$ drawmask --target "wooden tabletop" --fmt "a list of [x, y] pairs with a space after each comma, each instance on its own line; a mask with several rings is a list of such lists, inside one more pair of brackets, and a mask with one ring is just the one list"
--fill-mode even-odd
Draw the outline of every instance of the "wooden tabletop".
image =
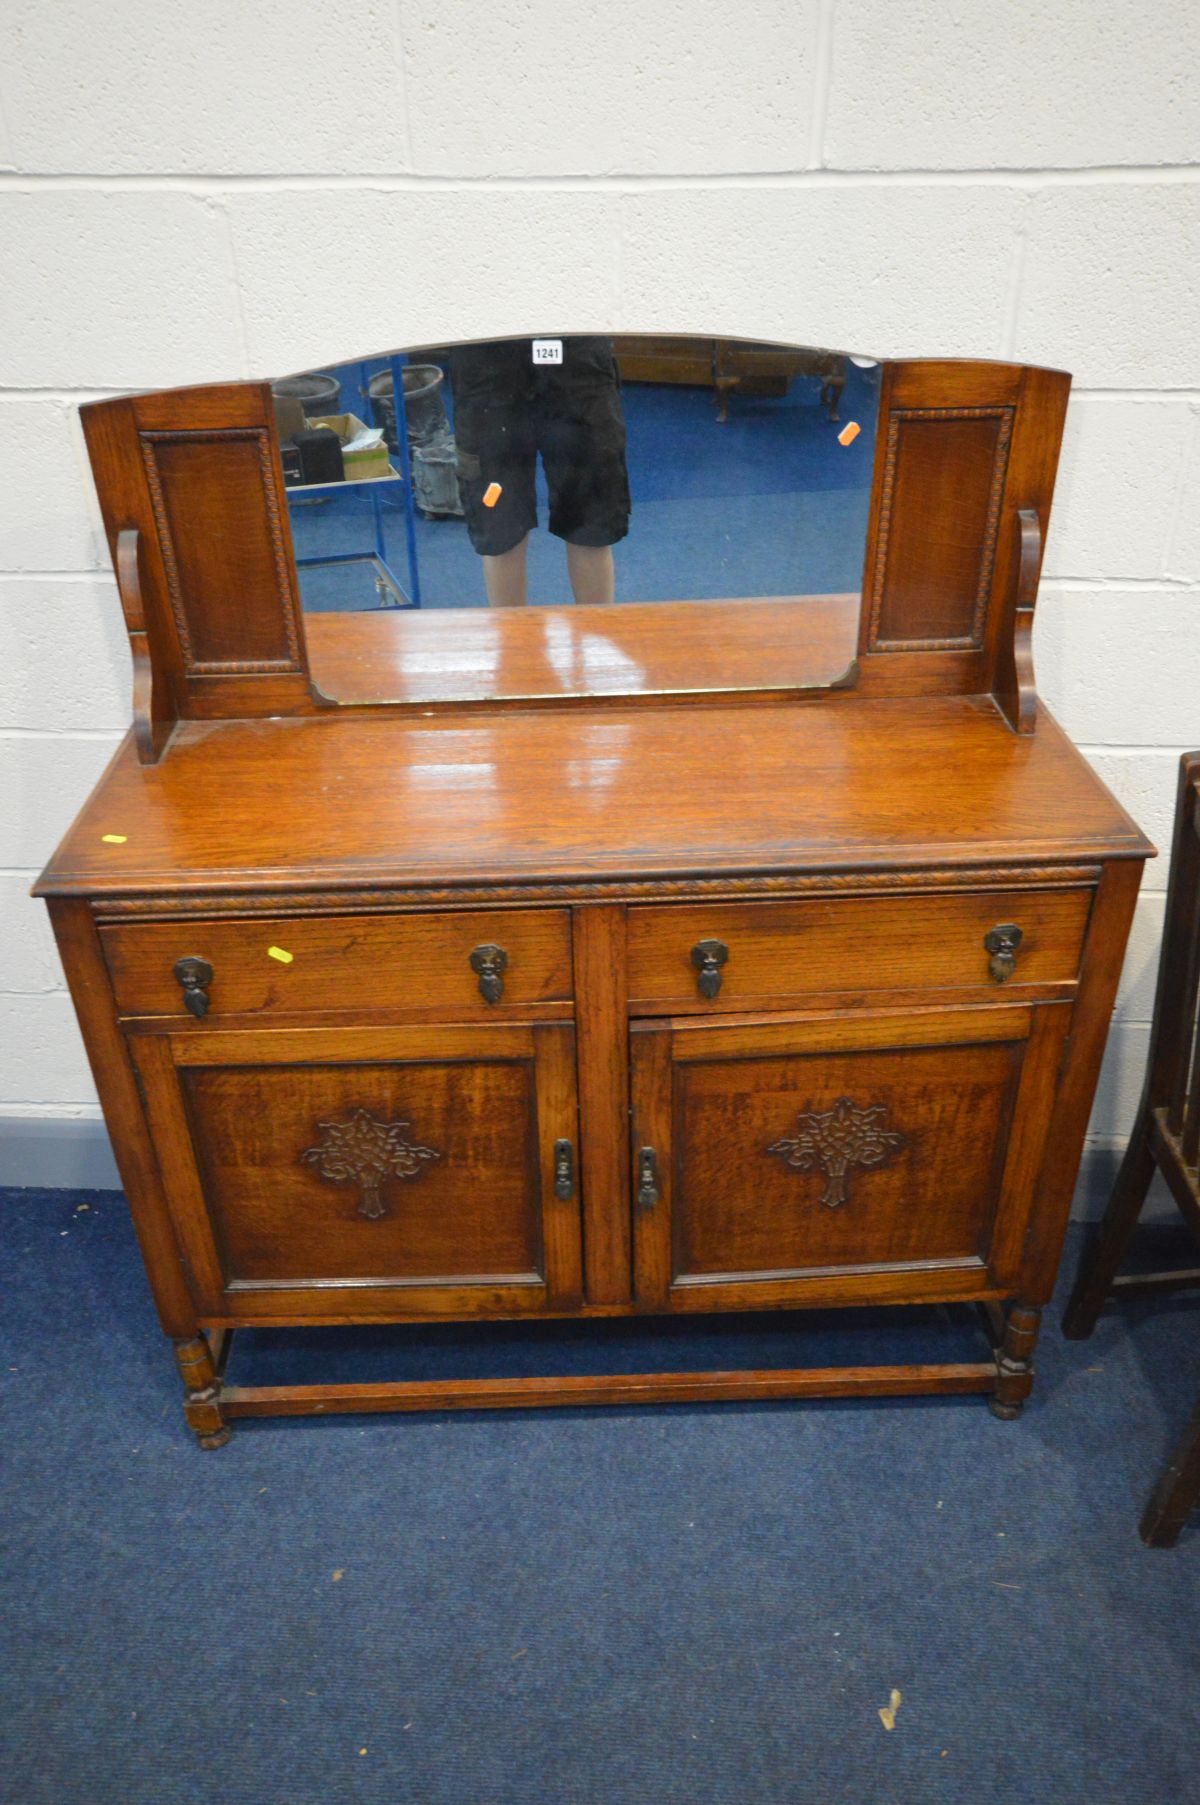
[[782, 705], [582, 706], [426, 716], [341, 712], [318, 718], [182, 724], [160, 764], [142, 767], [127, 739], [46, 869], [39, 892], [107, 895], [166, 890], [314, 888], [321, 885], [454, 884], [778, 873], [1147, 856], [1153, 849], [1043, 708], [1034, 734], [1016, 736], [986, 697], [867, 701], [839, 692]]

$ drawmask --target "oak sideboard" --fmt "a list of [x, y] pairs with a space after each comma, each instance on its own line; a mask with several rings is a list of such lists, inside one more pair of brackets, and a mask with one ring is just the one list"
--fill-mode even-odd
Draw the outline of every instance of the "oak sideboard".
[[[187, 1420], [204, 1448], [221, 1446], [238, 1416], [973, 1391], [1013, 1418], [1030, 1391], [1040, 1312], [1051, 1295], [1147, 842], [1036, 697], [1029, 644], [1069, 382], [1062, 373], [1006, 364], [933, 361], [883, 365], [853, 657], [837, 678], [804, 676], [842, 599], [746, 598], [535, 610], [303, 612], [270, 385], [239, 382], [98, 401], [82, 412], [134, 661], [133, 727], [37, 884], [49, 909], [162, 1326], [178, 1357]], [[799, 1364], [780, 1368], [245, 1385], [226, 1374], [237, 1330], [543, 1317], [674, 1317], [765, 1310], [794, 1312]], [[805, 1309], [930, 1303], [979, 1307], [992, 1343], [962, 1362], [803, 1365]]]

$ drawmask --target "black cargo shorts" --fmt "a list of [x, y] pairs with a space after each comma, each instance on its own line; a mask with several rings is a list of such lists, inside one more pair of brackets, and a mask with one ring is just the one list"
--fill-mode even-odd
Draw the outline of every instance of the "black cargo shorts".
[[[578, 336], [561, 339], [563, 363], [534, 366], [531, 339], [456, 346], [450, 359], [459, 488], [471, 542], [479, 555], [500, 555], [516, 546], [538, 524], [535, 482], [537, 457], [541, 456], [549, 494], [549, 531], [572, 544], [601, 547], [614, 544], [628, 533], [630, 500], [618, 372], [608, 337]], [[492, 484], [498, 484], [500, 493], [490, 508], [483, 501]]]

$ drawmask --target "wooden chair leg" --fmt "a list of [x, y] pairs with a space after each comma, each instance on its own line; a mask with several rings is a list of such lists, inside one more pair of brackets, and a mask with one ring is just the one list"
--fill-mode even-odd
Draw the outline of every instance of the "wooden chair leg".
[[1200, 1399], [1198, 1399], [1187, 1428], [1157, 1484], [1147, 1505], [1140, 1524], [1140, 1534], [1145, 1544], [1155, 1547], [1169, 1547], [1174, 1545], [1185, 1523], [1200, 1502]]
[[988, 1401], [992, 1413], [1002, 1420], [1012, 1420], [1019, 1416], [1031, 1390], [1034, 1376], [1032, 1358], [1040, 1326], [1042, 1311], [1039, 1307], [1018, 1299], [1010, 1308], [1003, 1339], [996, 1353], [997, 1375], [995, 1391]]
[[174, 1342], [176, 1358], [185, 1387], [184, 1413], [188, 1424], [196, 1434], [201, 1448], [215, 1450], [230, 1440], [231, 1429], [224, 1421], [220, 1406], [221, 1382], [215, 1366], [210, 1345], [203, 1335], [191, 1340], [178, 1340]]
[[1145, 1201], [1156, 1163], [1150, 1149], [1148, 1113], [1142, 1110], [1139, 1115], [1122, 1163], [1095, 1244], [1086, 1254], [1063, 1319], [1063, 1334], [1072, 1339], [1084, 1339], [1091, 1335], [1112, 1287]]

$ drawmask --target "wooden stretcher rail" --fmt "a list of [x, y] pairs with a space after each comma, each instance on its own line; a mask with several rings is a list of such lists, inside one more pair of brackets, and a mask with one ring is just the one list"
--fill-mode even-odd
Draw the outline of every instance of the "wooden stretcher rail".
[[224, 1416], [240, 1417], [351, 1412], [416, 1411], [736, 1401], [766, 1399], [984, 1392], [994, 1389], [997, 1376], [995, 1361], [975, 1363], [605, 1375], [270, 1386], [223, 1386], [219, 1405]]

